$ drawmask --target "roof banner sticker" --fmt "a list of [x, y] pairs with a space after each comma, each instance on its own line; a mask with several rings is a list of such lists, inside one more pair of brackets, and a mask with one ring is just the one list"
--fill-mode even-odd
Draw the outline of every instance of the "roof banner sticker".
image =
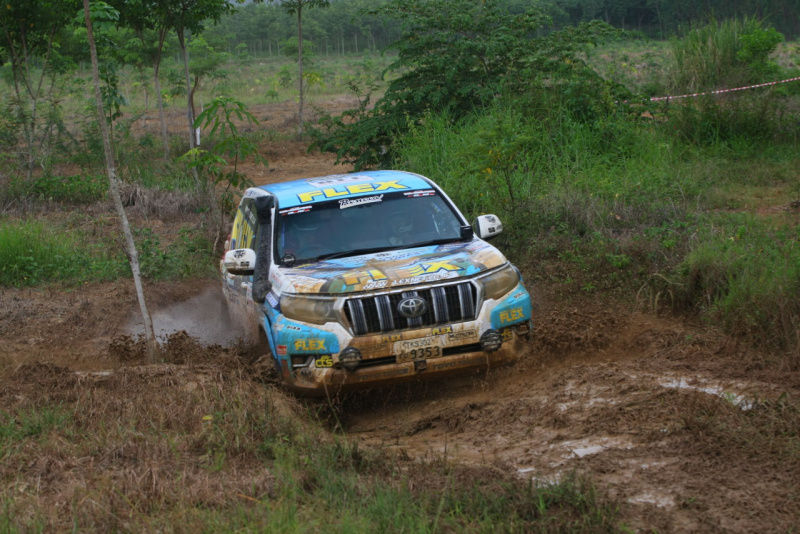
[[359, 183], [347, 185], [338, 185], [331, 187], [322, 188], [317, 190], [297, 193], [297, 197], [301, 203], [309, 203], [344, 196], [348, 197], [359, 194], [375, 192], [410, 189], [408, 185], [401, 184], [398, 180], [376, 181], [372, 183], [366, 183], [359, 179]]
[[384, 194], [374, 196], [354, 198], [350, 199], [343, 199], [339, 200], [340, 209], [343, 209], [376, 202], [382, 202]]
[[308, 180], [308, 183], [316, 187], [332, 186], [349, 183], [360, 182], [364, 182], [373, 181], [372, 177], [361, 175], [338, 175], [324, 178]]
[[420, 197], [435, 195], [436, 194], [435, 190], [430, 189], [426, 190], [422, 190], [407, 192], [404, 193], [405, 196], [413, 198]]
[[304, 213], [309, 211], [313, 208], [310, 206], [300, 206], [278, 211], [280, 215], [293, 215], [299, 213]]

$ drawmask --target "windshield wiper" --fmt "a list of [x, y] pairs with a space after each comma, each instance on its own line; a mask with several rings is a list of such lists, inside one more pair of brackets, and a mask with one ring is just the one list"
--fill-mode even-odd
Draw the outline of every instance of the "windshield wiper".
[[414, 248], [439, 245], [461, 241], [461, 238], [443, 238], [441, 239], [410, 244], [404, 244], [393, 246], [374, 247], [358, 249], [343, 251], [320, 255], [317, 259], [317, 261], [368, 254]]
[[399, 245], [397, 246], [387, 246], [356, 249], [343, 251], [320, 255], [317, 259], [318, 261], [360, 255], [380, 252], [384, 252], [408, 248], [411, 248], [406, 245]]
[[464, 241], [459, 237], [452, 237], [450, 238], [444, 238], [427, 241], [412, 244], [403, 246], [406, 248], [411, 248], [429, 246], [433, 246], [452, 243]]

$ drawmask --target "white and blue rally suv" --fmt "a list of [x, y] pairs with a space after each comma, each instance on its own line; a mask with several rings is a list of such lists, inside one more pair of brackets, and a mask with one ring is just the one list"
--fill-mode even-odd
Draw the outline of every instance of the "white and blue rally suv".
[[502, 225], [495, 215], [481, 215], [471, 226], [445, 193], [432, 181], [418, 174], [396, 171], [371, 171], [271, 184], [248, 189], [240, 202], [221, 266], [223, 290], [231, 317], [248, 339], [265, 338], [277, 368], [286, 385], [298, 394], [313, 396], [481, 370], [514, 361], [521, 351], [520, 342], [531, 331], [531, 301], [517, 269], [494, 247], [483, 240], [501, 233]]

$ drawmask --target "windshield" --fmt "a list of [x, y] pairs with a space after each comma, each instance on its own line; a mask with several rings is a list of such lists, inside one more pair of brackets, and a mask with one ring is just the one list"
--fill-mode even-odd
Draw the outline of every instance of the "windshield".
[[433, 190], [420, 191], [376, 195], [328, 201], [279, 211], [276, 245], [278, 259], [285, 265], [297, 265], [321, 258], [334, 256], [339, 257], [389, 249], [397, 249], [434, 243], [460, 240], [461, 222], [445, 200]]

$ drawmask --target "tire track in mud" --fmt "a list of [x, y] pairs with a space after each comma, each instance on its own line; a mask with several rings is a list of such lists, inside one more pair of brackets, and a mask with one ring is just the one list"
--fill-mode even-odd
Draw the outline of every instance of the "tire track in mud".
[[[796, 448], [797, 420], [780, 414], [798, 413], [799, 373], [769, 371], [774, 365], [761, 356], [719, 334], [669, 318], [656, 317], [632, 310], [611, 309], [601, 299], [567, 306], [553, 305], [539, 312], [529, 346], [517, 364], [485, 374], [348, 395], [341, 399], [338, 415], [348, 437], [359, 444], [420, 461], [448, 461], [502, 471], [546, 485], [574, 472], [588, 475], [600, 493], [620, 504], [622, 520], [635, 529], [722, 531], [790, 531], [798, 521], [796, 497], [800, 492], [800, 476]], [[39, 362], [67, 365], [73, 370], [136, 372], [142, 358], [131, 336], [115, 339], [111, 331], [124, 332], [132, 310], [117, 305], [122, 299], [132, 301], [130, 291], [113, 285], [87, 289], [78, 300], [71, 293], [7, 291], [0, 296], [5, 313], [0, 319], [4, 348], [0, 355], [13, 364]], [[202, 384], [206, 373], [226, 373], [233, 352], [228, 349], [226, 363], [183, 330], [169, 334], [169, 358], [182, 377], [173, 387]], [[211, 282], [155, 287], [154, 312], [173, 319], [175, 329], [187, 323], [203, 324], [193, 312], [208, 314], [214, 305], [205, 294]], [[143, 380], [141, 395], [155, 395]], [[252, 376], [254, 382], [264, 382], [264, 376]]]
[[788, 488], [798, 488], [800, 469], [783, 466], [768, 454], [760, 456], [729, 442], [737, 425], [748, 424], [758, 410], [768, 409], [767, 399], [778, 399], [787, 389], [796, 391], [796, 376], [790, 384], [750, 378], [730, 364], [725, 343], [718, 335], [698, 332], [675, 321], [637, 313], [610, 313], [601, 306], [551, 312], [540, 319], [527, 353], [514, 366], [482, 376], [368, 393], [345, 400], [344, 424], [348, 434], [363, 446], [386, 448], [399, 456], [428, 461], [444, 461], [503, 470], [544, 485], [575, 473], [587, 474], [602, 492], [620, 503], [624, 520], [631, 526], [642, 529], [755, 531], [764, 528], [765, 517], [778, 530], [791, 527], [797, 519]]

